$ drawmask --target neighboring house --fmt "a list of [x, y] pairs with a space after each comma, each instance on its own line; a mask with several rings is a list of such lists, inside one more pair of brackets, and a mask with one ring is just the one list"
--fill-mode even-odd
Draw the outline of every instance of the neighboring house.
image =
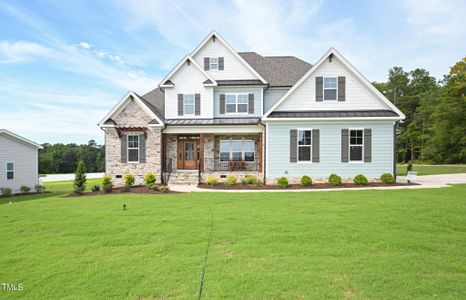
[[313, 65], [292, 56], [262, 56], [253, 52], [237, 52], [213, 31], [193, 52], [185, 56], [155, 89], [141, 96], [131, 91], [106, 115], [99, 125], [105, 132], [106, 150], [106, 172], [120, 184], [124, 172], [132, 172], [140, 183], [146, 172], [151, 171], [164, 181], [174, 183], [197, 183], [212, 174], [221, 179], [232, 173], [240, 177], [249, 174], [274, 182], [276, 178], [285, 176], [294, 181], [306, 174], [317, 180], [326, 178], [333, 172], [350, 179], [359, 173], [371, 178], [377, 178], [383, 173], [394, 173], [395, 159], [395, 124], [405, 116], [390, 102], [340, 54], [332, 47]]
[[19, 193], [21, 186], [27, 186], [32, 189], [39, 183], [38, 178], [38, 149], [42, 149], [42, 146], [5, 129], [0, 129], [0, 188], [11, 188], [13, 193]]

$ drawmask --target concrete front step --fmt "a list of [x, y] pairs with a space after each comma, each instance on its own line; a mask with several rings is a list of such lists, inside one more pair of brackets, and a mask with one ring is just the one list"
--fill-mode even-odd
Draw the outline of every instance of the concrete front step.
[[197, 185], [199, 180], [197, 169], [192, 171], [173, 171], [170, 175], [170, 177], [168, 183], [171, 184], [178, 184]]

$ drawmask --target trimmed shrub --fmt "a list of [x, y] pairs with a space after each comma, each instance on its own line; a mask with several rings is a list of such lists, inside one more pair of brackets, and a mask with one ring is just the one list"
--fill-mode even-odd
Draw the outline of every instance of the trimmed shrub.
[[91, 189], [92, 192], [99, 192], [100, 190], [100, 185], [96, 184], [97, 185], [94, 185]]
[[225, 186], [232, 186], [236, 184], [237, 182], [237, 177], [232, 175], [229, 175], [224, 183]]
[[169, 190], [168, 186], [160, 186], [158, 189], [159, 192], [165, 193], [169, 192]]
[[393, 184], [395, 183], [395, 179], [393, 175], [390, 173], [385, 173], [381, 175], [380, 179], [382, 183], [387, 184]]
[[357, 175], [353, 178], [353, 182], [357, 185], [366, 185], [368, 184], [368, 180], [364, 175], [360, 174], [358, 175]]
[[312, 185], [312, 181], [311, 177], [304, 175], [303, 177], [302, 175], [300, 182], [301, 186], [305, 187], [310, 186]]
[[86, 180], [87, 182], [86, 175], [86, 169], [83, 161], [81, 159], [78, 163], [77, 168], [75, 172], [75, 178], [73, 184], [73, 189], [74, 193], [78, 194], [82, 194], [84, 192], [86, 185]]
[[31, 188], [27, 186], [23, 185], [20, 187], [20, 189], [22, 193], [29, 193], [31, 190]]
[[331, 174], [328, 179], [328, 183], [333, 186], [337, 186], [342, 184], [342, 182], [341, 177], [336, 174]]
[[215, 176], [211, 175], [210, 174], [207, 178], [206, 183], [208, 185], [215, 186], [219, 184], [218, 180]]
[[284, 188], [288, 187], [289, 183], [287, 178], [286, 177], [282, 177], [277, 179], [277, 186], [283, 189]]
[[104, 176], [102, 180], [103, 191], [106, 193], [111, 193], [113, 190], [113, 186], [112, 177], [110, 176]]
[[156, 186], [156, 178], [154, 174], [155, 173], [149, 172], [144, 176], [144, 181], [147, 188], [152, 189], [154, 189]]
[[38, 184], [34, 186], [34, 188], [36, 192], [37, 193], [41, 193], [45, 190], [45, 186]]
[[12, 190], [9, 188], [2, 188], [0, 189], [3, 197], [11, 197], [12, 195]]
[[258, 181], [256, 177], [252, 175], [246, 175], [244, 178], [245, 184], [251, 184], [255, 185]]
[[129, 188], [134, 185], [135, 181], [135, 176], [130, 173], [125, 173], [123, 177], [124, 182], [124, 186], [128, 188]]

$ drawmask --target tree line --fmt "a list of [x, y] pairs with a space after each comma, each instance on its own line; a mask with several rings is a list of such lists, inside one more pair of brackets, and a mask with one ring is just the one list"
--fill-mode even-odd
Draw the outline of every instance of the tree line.
[[42, 145], [43, 149], [39, 150], [39, 174], [74, 173], [78, 162], [82, 160], [84, 162], [87, 172], [105, 172], [105, 145], [98, 145], [94, 140], [90, 140], [87, 144], [78, 145], [73, 143], [69, 144], [64, 144], [58, 143], [53, 145], [46, 143]]
[[432, 77], [426, 69], [417, 68], [409, 72], [400, 67], [394, 67], [389, 69], [387, 82], [373, 83], [378, 89], [406, 115], [406, 119], [398, 127], [397, 148], [398, 162], [405, 162], [412, 161], [425, 163], [444, 164], [466, 163], [466, 57], [454, 65], [443, 79], [439, 81]]

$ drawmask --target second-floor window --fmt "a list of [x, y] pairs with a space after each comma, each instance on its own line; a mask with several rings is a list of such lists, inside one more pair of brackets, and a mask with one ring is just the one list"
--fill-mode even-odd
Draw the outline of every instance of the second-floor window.
[[337, 77], [324, 77], [323, 82], [323, 100], [326, 101], [337, 100]]
[[248, 94], [226, 94], [226, 113], [228, 114], [243, 113], [247, 113], [248, 111]]
[[193, 94], [185, 94], [183, 95], [184, 103], [184, 108], [183, 106], [184, 115], [194, 115], [195, 111], [195, 95]]
[[211, 57], [210, 60], [210, 70], [218, 70], [219, 68], [218, 58], [216, 57]]

